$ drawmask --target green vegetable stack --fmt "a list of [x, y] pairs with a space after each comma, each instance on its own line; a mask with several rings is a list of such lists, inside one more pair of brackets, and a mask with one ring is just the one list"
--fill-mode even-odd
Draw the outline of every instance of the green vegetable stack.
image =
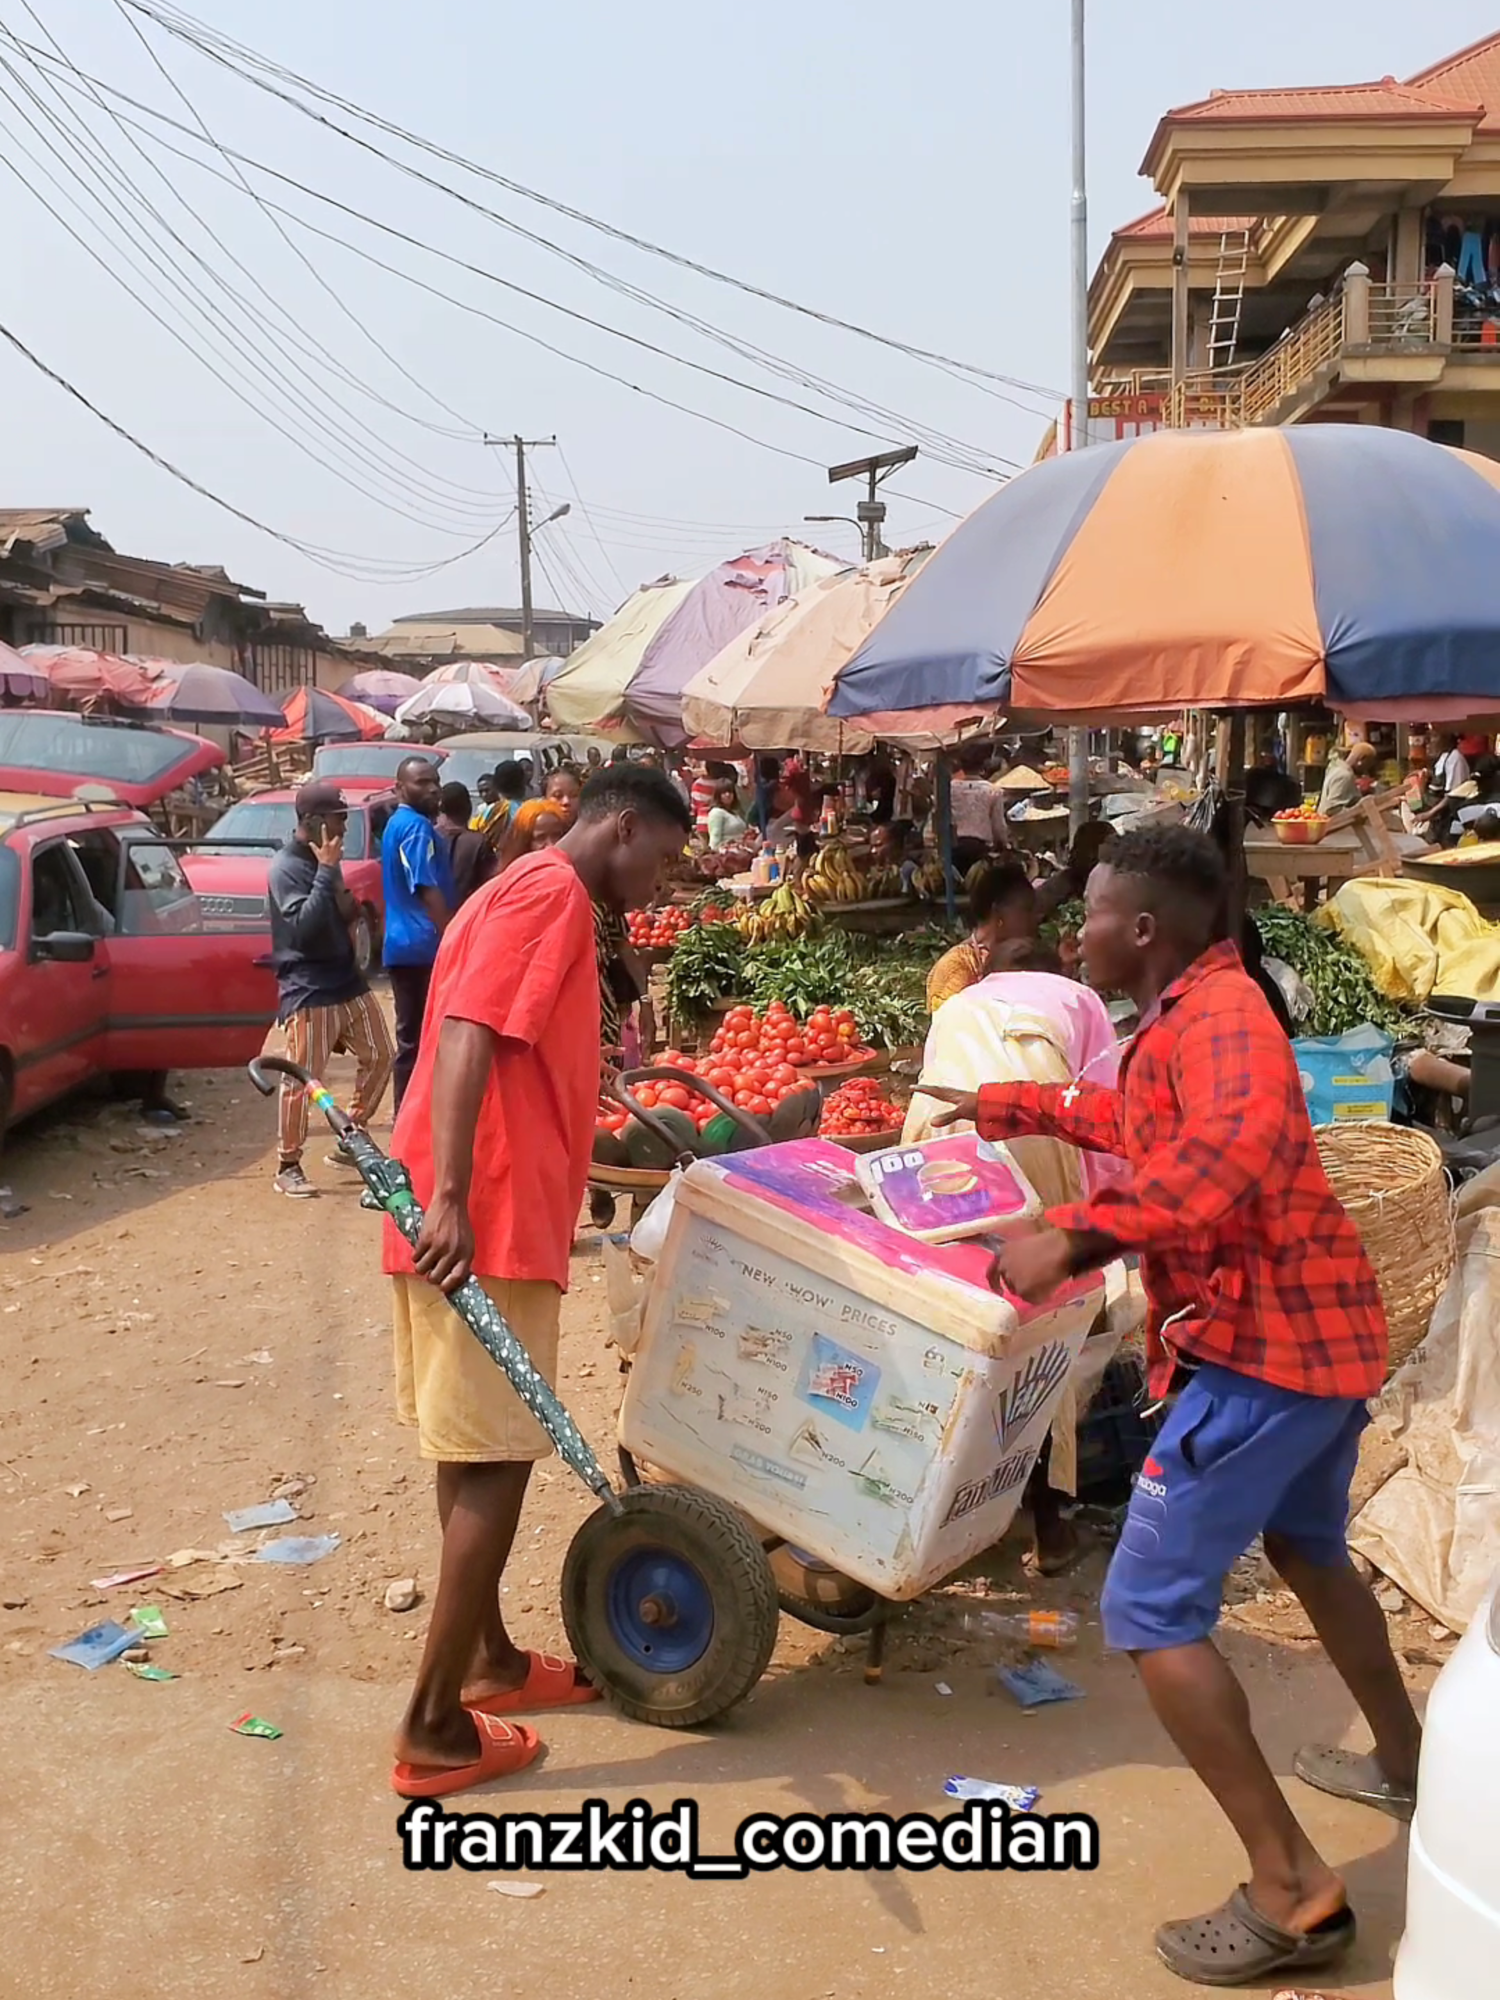
[[1296, 1024], [1299, 1033], [1315, 1036], [1339, 1036], [1368, 1022], [1398, 1037], [1408, 1025], [1400, 1009], [1378, 992], [1363, 959], [1330, 933], [1301, 914], [1282, 906], [1269, 906], [1252, 912], [1266, 954], [1286, 962], [1303, 980], [1314, 997], [1312, 1016]]

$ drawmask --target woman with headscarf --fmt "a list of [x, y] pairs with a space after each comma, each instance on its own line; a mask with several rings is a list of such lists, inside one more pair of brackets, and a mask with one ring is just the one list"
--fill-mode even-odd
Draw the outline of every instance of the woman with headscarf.
[[567, 831], [569, 823], [561, 805], [545, 799], [532, 799], [520, 804], [510, 818], [499, 851], [501, 871], [524, 856], [555, 844]]

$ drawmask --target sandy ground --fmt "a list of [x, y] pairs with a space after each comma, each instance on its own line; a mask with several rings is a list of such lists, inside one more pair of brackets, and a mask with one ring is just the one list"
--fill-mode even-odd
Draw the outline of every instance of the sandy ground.
[[[1187, 1991], [1154, 1961], [1153, 1924], [1218, 1903], [1241, 1873], [1234, 1840], [1155, 1727], [1127, 1662], [1100, 1656], [1097, 1556], [1061, 1585], [1025, 1581], [1019, 1539], [988, 1558], [977, 1578], [925, 1601], [894, 1634], [884, 1686], [864, 1687], [857, 1652], [784, 1619], [774, 1666], [748, 1703], [712, 1731], [659, 1733], [594, 1707], [550, 1722], [546, 1761], [472, 1804], [561, 1809], [589, 1797], [699, 1800], [706, 1832], [722, 1840], [750, 1810], [940, 1809], [943, 1777], [957, 1771], [1042, 1786], [1044, 1809], [1090, 1811], [1102, 1827], [1096, 1874], [778, 1874], [722, 1885], [657, 1874], [554, 1874], [537, 1900], [511, 1900], [481, 1874], [407, 1874], [400, 1863], [387, 1750], [426, 1617], [385, 1610], [384, 1586], [405, 1575], [430, 1589], [437, 1547], [428, 1478], [391, 1414], [387, 1318], [375, 1219], [357, 1210], [357, 1186], [308, 1153], [323, 1198], [295, 1205], [271, 1193], [271, 1114], [241, 1077], [188, 1078], [195, 1122], [168, 1138], [146, 1135], [123, 1108], [78, 1104], [12, 1137], [1, 1174], [30, 1212], [0, 1226], [0, 1714], [8, 1765], [0, 1876], [11, 1931], [0, 1992], [77, 1997], [119, 1977], [175, 1993], [273, 2000], [400, 1991], [418, 2000], [635, 1992], [655, 2000], [1029, 1994], [1064, 2000], [1146, 2000]], [[1307, 1736], [1362, 1741], [1343, 1690], [1282, 1605], [1254, 1599], [1252, 1577], [1227, 1638], [1279, 1774]], [[1336, 1985], [1351, 1995], [1384, 1997], [1401, 1919], [1405, 1837], [1388, 1821], [1288, 1783], [1314, 1837], [1348, 1878], [1362, 1934]], [[1069, 1670], [1088, 1699], [1026, 1717], [989, 1686], [985, 1652], [957, 1626], [977, 1589], [1077, 1607], [1088, 1622]], [[311, 1570], [200, 1561], [133, 1587], [100, 1592], [90, 1579], [227, 1541], [223, 1510], [260, 1501], [291, 1479], [308, 1534], [337, 1531], [342, 1547]], [[589, 1497], [554, 1461], [535, 1478], [506, 1601], [523, 1642], [559, 1648], [558, 1570]], [[619, 1376], [604, 1343], [600, 1264], [583, 1253], [565, 1311], [562, 1391], [589, 1437], [609, 1443]], [[48, 1658], [46, 1649], [139, 1602], [160, 1604], [172, 1631], [153, 1656], [181, 1678], [153, 1685], [115, 1665], [93, 1674]], [[1441, 1653], [1415, 1624], [1404, 1636], [1419, 1689]], [[277, 1742], [240, 1739], [228, 1724], [248, 1708], [284, 1730]], [[197, 1599], [168, 1593], [218, 1581], [234, 1586]]]

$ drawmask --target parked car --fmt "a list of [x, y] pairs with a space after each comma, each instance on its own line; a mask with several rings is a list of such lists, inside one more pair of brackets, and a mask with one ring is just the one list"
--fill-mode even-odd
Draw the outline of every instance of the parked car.
[[433, 750], [445, 753], [440, 773], [444, 782], [462, 782], [474, 796], [479, 778], [505, 761], [529, 759], [532, 765], [532, 789], [539, 794], [548, 775], [565, 763], [585, 768], [588, 749], [597, 748], [606, 761], [615, 746], [610, 741], [585, 735], [561, 735], [515, 731], [477, 731], [441, 739]]
[[350, 797], [357, 789], [390, 790], [400, 764], [413, 755], [428, 758], [441, 767], [445, 757], [443, 747], [385, 740], [368, 742], [324, 744], [316, 750], [313, 765], [313, 776], [334, 780]]
[[226, 763], [225, 754], [216, 744], [192, 733], [112, 717], [86, 716], [60, 710], [0, 710], [0, 790], [68, 798], [107, 797], [144, 812], [174, 791]]
[[1406, 1929], [1394, 1964], [1394, 2000], [1473, 2000], [1500, 1985], [1500, 1842], [1496, 1836], [1500, 1775], [1500, 1579], [1497, 1575], [1484, 1602], [1432, 1688], [1425, 1711], [1416, 1809], [1411, 1828], [1408, 1858]]
[[145, 817], [125, 806], [81, 803], [43, 795], [0, 792], [0, 1130], [96, 1077], [242, 1065], [260, 1051], [276, 1010], [275, 982], [260, 938], [220, 936], [206, 931], [198, 901], [173, 851]]
[[[282, 789], [261, 792], [235, 804], [183, 856], [183, 870], [200, 900], [205, 926], [215, 932], [268, 933], [267, 883], [271, 860], [292, 834], [296, 821], [294, 791]], [[359, 908], [353, 929], [356, 957], [362, 970], [377, 962], [383, 931], [384, 905], [378, 834], [381, 796], [389, 807], [390, 794], [365, 793], [351, 787], [347, 793], [349, 812], [343, 859], [343, 876]]]

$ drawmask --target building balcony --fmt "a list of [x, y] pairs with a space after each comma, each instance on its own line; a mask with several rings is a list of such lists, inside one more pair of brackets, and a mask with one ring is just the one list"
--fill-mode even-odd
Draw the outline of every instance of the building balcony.
[[1435, 279], [1413, 284], [1375, 284], [1362, 264], [1351, 265], [1334, 296], [1316, 303], [1263, 355], [1228, 370], [1191, 370], [1175, 384], [1168, 370], [1132, 370], [1095, 383], [1091, 420], [1232, 428], [1301, 422], [1335, 398], [1417, 395], [1436, 390], [1500, 393], [1500, 312], [1456, 309], [1454, 274], [1444, 268]]

